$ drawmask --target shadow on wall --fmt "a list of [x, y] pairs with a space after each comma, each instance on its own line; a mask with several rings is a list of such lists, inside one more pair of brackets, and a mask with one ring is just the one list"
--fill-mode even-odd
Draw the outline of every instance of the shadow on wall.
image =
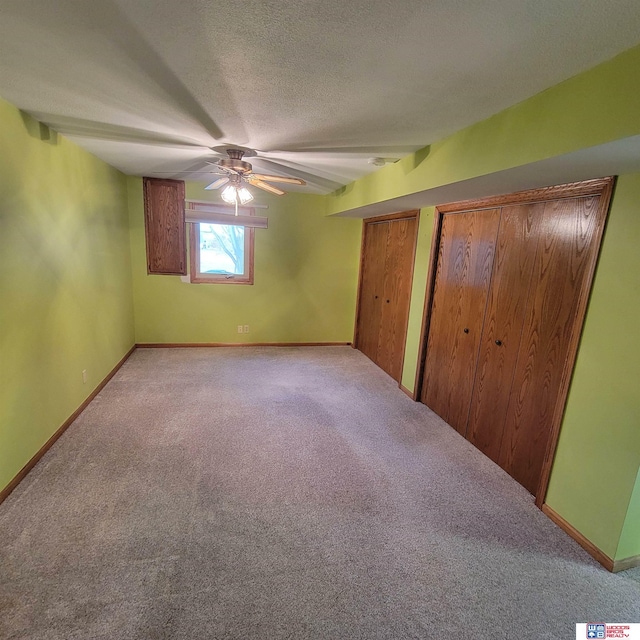
[[346, 194], [353, 190], [353, 183], [348, 183], [350, 184], [344, 185], [342, 186], [335, 191], [334, 191], [332, 195], [337, 196], [345, 195]]
[[58, 145], [58, 133], [54, 130], [51, 129], [45, 124], [36, 120], [26, 113], [20, 110], [20, 115], [24, 124], [25, 129], [29, 136], [43, 142], [53, 145]]
[[416, 169], [428, 158], [431, 152], [431, 145], [426, 146], [400, 160], [400, 163], [406, 175], [407, 174]]

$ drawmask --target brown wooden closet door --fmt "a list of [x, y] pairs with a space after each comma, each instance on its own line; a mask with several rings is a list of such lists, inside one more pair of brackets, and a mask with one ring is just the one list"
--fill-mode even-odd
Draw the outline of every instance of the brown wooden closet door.
[[365, 224], [364, 234], [362, 264], [362, 277], [360, 290], [357, 326], [357, 348], [373, 361], [377, 363], [380, 326], [382, 315], [382, 300], [384, 285], [384, 274], [386, 259], [386, 251], [389, 228], [389, 222]]
[[536, 251], [540, 225], [544, 208], [544, 203], [506, 206], [502, 209], [490, 291], [485, 318], [470, 410], [467, 437], [474, 445], [494, 461], [498, 461], [515, 367], [517, 360]]
[[377, 364], [394, 379], [400, 380], [404, 353], [407, 323], [411, 292], [414, 253], [417, 225], [416, 217], [389, 222], [383, 287], [381, 302], [381, 318], [378, 345]]
[[459, 432], [465, 435], [467, 424], [474, 377], [493, 262], [500, 215], [499, 208], [461, 213], [446, 214], [443, 218], [432, 303], [432, 307], [424, 374], [422, 401]]
[[553, 420], [561, 392], [566, 359], [577, 336], [572, 336], [578, 311], [588, 291], [590, 273], [599, 245], [600, 230], [604, 220], [599, 215], [599, 196], [550, 201], [545, 203], [532, 279], [532, 286], [525, 312], [525, 319], [498, 463], [513, 477], [532, 493], [536, 492]]

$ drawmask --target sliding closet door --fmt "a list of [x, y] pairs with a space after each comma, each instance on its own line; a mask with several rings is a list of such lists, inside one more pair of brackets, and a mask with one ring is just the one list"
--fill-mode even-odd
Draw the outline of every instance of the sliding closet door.
[[499, 208], [487, 210], [448, 214], [443, 217], [431, 312], [431, 317], [424, 374], [422, 401], [458, 431], [465, 435], [468, 418], [471, 396], [493, 262], [500, 215]]
[[466, 436], [473, 444], [494, 461], [498, 462], [513, 379], [521, 337], [543, 212], [545, 207], [544, 203], [506, 206], [502, 209], [493, 274], [485, 318]]
[[566, 387], [571, 370], [566, 365], [567, 360], [572, 360], [582, 324], [582, 319], [599, 245], [606, 209], [600, 206], [601, 196], [556, 200], [545, 203], [540, 228], [532, 279], [533, 284], [527, 303], [521, 341], [498, 463], [532, 493], [536, 492], [555, 414], [562, 411], [563, 398], [561, 393]]

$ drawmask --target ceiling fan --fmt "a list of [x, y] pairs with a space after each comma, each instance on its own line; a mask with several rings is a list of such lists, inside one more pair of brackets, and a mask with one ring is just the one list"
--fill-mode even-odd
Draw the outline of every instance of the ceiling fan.
[[204, 188], [208, 190], [215, 190], [225, 187], [221, 193], [222, 200], [231, 204], [246, 204], [254, 198], [244, 184], [248, 184], [277, 195], [285, 195], [285, 191], [268, 183], [275, 182], [306, 186], [306, 181], [299, 178], [287, 177], [254, 173], [251, 164], [241, 159], [248, 151], [238, 148], [226, 148], [227, 157], [211, 163], [220, 171], [220, 177]]

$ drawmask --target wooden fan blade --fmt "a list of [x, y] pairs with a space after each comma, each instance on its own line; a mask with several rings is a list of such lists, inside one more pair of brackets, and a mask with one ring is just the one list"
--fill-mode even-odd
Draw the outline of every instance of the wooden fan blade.
[[272, 182], [276, 182], [292, 184], [301, 185], [306, 185], [305, 181], [299, 178], [285, 177], [272, 175], [252, 173], [251, 176], [260, 180], [266, 180]]
[[229, 177], [222, 177], [217, 179], [204, 188], [206, 189], [204, 190], [213, 190], [218, 189], [229, 182]]
[[285, 195], [285, 192], [261, 180], [254, 177], [245, 179], [247, 182], [252, 185], [277, 195]]

